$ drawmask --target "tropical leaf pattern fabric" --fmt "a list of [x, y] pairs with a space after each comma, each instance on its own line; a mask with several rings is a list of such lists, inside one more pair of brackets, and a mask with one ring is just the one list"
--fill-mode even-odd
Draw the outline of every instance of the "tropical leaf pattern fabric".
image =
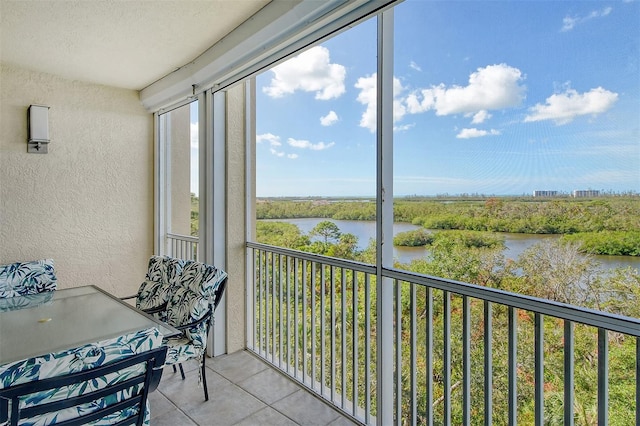
[[[162, 337], [156, 327], [145, 330], [56, 353], [52, 353], [16, 362], [0, 365], [0, 389], [19, 384], [81, 371], [100, 366], [106, 363], [122, 359], [134, 354], [140, 353], [162, 346]], [[22, 407], [34, 406], [44, 400], [51, 402], [85, 394], [94, 390], [122, 382], [133, 376], [144, 372], [144, 365], [138, 365], [121, 370], [92, 381], [67, 386], [50, 391], [34, 393], [19, 401]], [[37, 416], [20, 423], [25, 426], [37, 426], [53, 424], [91, 412], [119, 401], [140, 390], [136, 387], [114, 393], [96, 403], [87, 403], [51, 414]], [[137, 410], [129, 408], [112, 414], [89, 424], [96, 425], [111, 425], [137, 412]], [[145, 410], [145, 425], [149, 424], [150, 415], [148, 401]]]
[[[209, 311], [209, 304], [207, 300], [198, 293], [196, 293], [187, 288], [178, 288], [172, 297], [167, 307], [167, 321], [170, 325], [180, 327], [195, 322], [203, 318]], [[207, 320], [201, 323], [184, 330], [184, 336], [191, 341], [191, 344], [199, 348], [203, 348], [206, 346], [207, 324]], [[172, 352], [170, 348], [168, 352]]]
[[[147, 310], [160, 307], [167, 302], [168, 289], [165, 283], [153, 281], [144, 281], [139, 288], [136, 298], [136, 308], [143, 310]], [[164, 316], [158, 319], [165, 321], [167, 320]]]
[[171, 286], [176, 285], [182, 272], [185, 262], [185, 260], [164, 256], [155, 255], [150, 257], [148, 265], [148, 268], [145, 280], [159, 282], [164, 282]]
[[183, 287], [200, 294], [212, 303], [215, 298], [221, 282], [227, 277], [227, 273], [221, 269], [214, 266], [194, 261], [189, 261], [184, 267], [179, 283], [179, 287]]
[[[160, 307], [167, 303], [177, 285], [183, 269], [185, 261], [167, 256], [152, 256], [149, 261], [147, 274], [144, 281], [140, 287], [136, 299], [136, 307], [143, 310], [148, 310]], [[166, 311], [161, 311], [154, 315], [159, 319], [166, 322]]]
[[[167, 323], [177, 327], [193, 323], [203, 318], [213, 307], [213, 303], [220, 288], [220, 284], [227, 276], [226, 272], [214, 266], [194, 261], [188, 261], [185, 265], [177, 287], [167, 305]], [[165, 343], [168, 347], [165, 365], [171, 365], [204, 356], [209, 328], [212, 320], [209, 319], [184, 330], [182, 336], [166, 339]]]
[[189, 338], [183, 337], [177, 337], [164, 340], [168, 348], [165, 365], [173, 365], [182, 363], [192, 359], [196, 359], [200, 360], [200, 357], [204, 356], [205, 347], [201, 347], [195, 346]]
[[29, 295], [56, 290], [57, 286], [57, 279], [54, 269], [54, 263], [53, 259], [45, 259], [36, 261], [20, 262], [4, 265], [0, 265], [0, 298], [6, 298]]

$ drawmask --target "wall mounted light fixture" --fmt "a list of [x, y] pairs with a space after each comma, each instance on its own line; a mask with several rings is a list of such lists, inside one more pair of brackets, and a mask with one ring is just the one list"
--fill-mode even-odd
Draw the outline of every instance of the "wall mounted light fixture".
[[49, 137], [48, 114], [49, 107], [40, 105], [30, 105], [28, 109], [28, 144], [27, 153], [39, 153], [44, 154], [48, 153], [48, 145], [50, 141]]

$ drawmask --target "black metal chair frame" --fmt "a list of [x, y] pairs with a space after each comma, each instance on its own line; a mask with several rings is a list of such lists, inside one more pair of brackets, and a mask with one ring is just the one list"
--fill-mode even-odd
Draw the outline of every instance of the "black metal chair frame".
[[[0, 390], [0, 425], [9, 420], [8, 425], [13, 426], [18, 425], [21, 418], [28, 418], [43, 414], [56, 412], [68, 408], [98, 400], [119, 391], [131, 388], [136, 385], [144, 384], [138, 393], [117, 403], [108, 406], [87, 414], [55, 424], [62, 426], [79, 426], [102, 418], [108, 415], [130, 407], [138, 407], [137, 414], [121, 421], [116, 426], [135, 424], [139, 426], [143, 424], [148, 394], [157, 388], [160, 380], [167, 351], [167, 346], [158, 348], [138, 354], [91, 369], [61, 376], [21, 384]], [[142, 363], [146, 364], [145, 372], [115, 385], [106, 387], [92, 392], [67, 399], [53, 402], [46, 402], [30, 407], [20, 409], [19, 398], [37, 392], [55, 389], [77, 383], [86, 382], [113, 372]], [[9, 402], [11, 411], [9, 414]]]
[[[177, 329], [184, 333], [185, 330], [189, 328], [200, 324], [205, 321], [207, 321], [207, 326], [206, 331], [208, 336], [210, 330], [211, 322], [216, 308], [219, 304], [225, 290], [228, 277], [225, 277], [220, 284], [213, 303], [210, 305], [209, 310], [202, 318], [194, 322], [179, 326], [173, 326]], [[202, 358], [202, 362], [200, 368], [204, 391], [205, 401], [209, 399], [206, 381], [206, 376], [205, 363], [206, 353]], [[154, 308], [142, 310], [144, 312], [150, 315], [166, 310], [168, 302], [164, 302], [166, 303]], [[185, 375], [183, 367], [179, 362], [178, 366], [183, 380], [185, 380]], [[138, 294], [119, 298], [122, 300], [126, 300], [136, 298]], [[174, 373], [177, 372], [175, 365], [172, 365]]]
[[[180, 326], [173, 326], [182, 332], [191, 327], [196, 326], [206, 321], [206, 333], [208, 337], [212, 322], [215, 310], [219, 303], [225, 290], [228, 277], [225, 277], [220, 283], [215, 298], [208, 311], [203, 317], [196, 321]], [[206, 378], [206, 371], [205, 367], [206, 353], [202, 357], [202, 362], [199, 367], [201, 371], [202, 382], [204, 390], [205, 401], [209, 400]], [[185, 380], [185, 375], [182, 364], [180, 362], [178, 366], [183, 380]], [[176, 366], [173, 364], [173, 371], [176, 372]], [[150, 313], [148, 310], [144, 312]], [[158, 308], [154, 308], [155, 311]]]

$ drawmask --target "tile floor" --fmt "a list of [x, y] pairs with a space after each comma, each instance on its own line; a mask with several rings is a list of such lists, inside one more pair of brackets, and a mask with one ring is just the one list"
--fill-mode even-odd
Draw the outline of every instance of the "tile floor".
[[186, 379], [182, 381], [179, 371], [175, 374], [171, 368], [166, 368], [158, 389], [149, 396], [151, 411], [151, 426], [236, 425], [327, 425], [336, 426], [357, 424], [246, 350], [235, 353], [207, 359], [207, 381], [210, 400], [205, 402], [202, 387], [198, 385], [197, 366], [195, 362], [185, 366]]

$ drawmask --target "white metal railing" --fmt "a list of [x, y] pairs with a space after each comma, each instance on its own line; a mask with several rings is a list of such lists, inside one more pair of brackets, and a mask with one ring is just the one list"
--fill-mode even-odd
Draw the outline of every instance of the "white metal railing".
[[[394, 289], [394, 363], [388, 367], [394, 371], [394, 418], [396, 424], [530, 424], [561, 423], [572, 425], [579, 411], [601, 425], [608, 424], [609, 417], [628, 416], [621, 424], [640, 424], [640, 320], [484, 287], [392, 269], [383, 269], [382, 274]], [[376, 266], [249, 242], [247, 246], [253, 268], [247, 321], [251, 323], [248, 348], [361, 423], [374, 424], [378, 415], [376, 404], [377, 349], [376, 344]], [[630, 389], [635, 393], [635, 400], [620, 395]], [[617, 409], [622, 397], [627, 414]]]
[[167, 233], [167, 255], [169, 256], [187, 260], [197, 260], [199, 238], [191, 236]]

